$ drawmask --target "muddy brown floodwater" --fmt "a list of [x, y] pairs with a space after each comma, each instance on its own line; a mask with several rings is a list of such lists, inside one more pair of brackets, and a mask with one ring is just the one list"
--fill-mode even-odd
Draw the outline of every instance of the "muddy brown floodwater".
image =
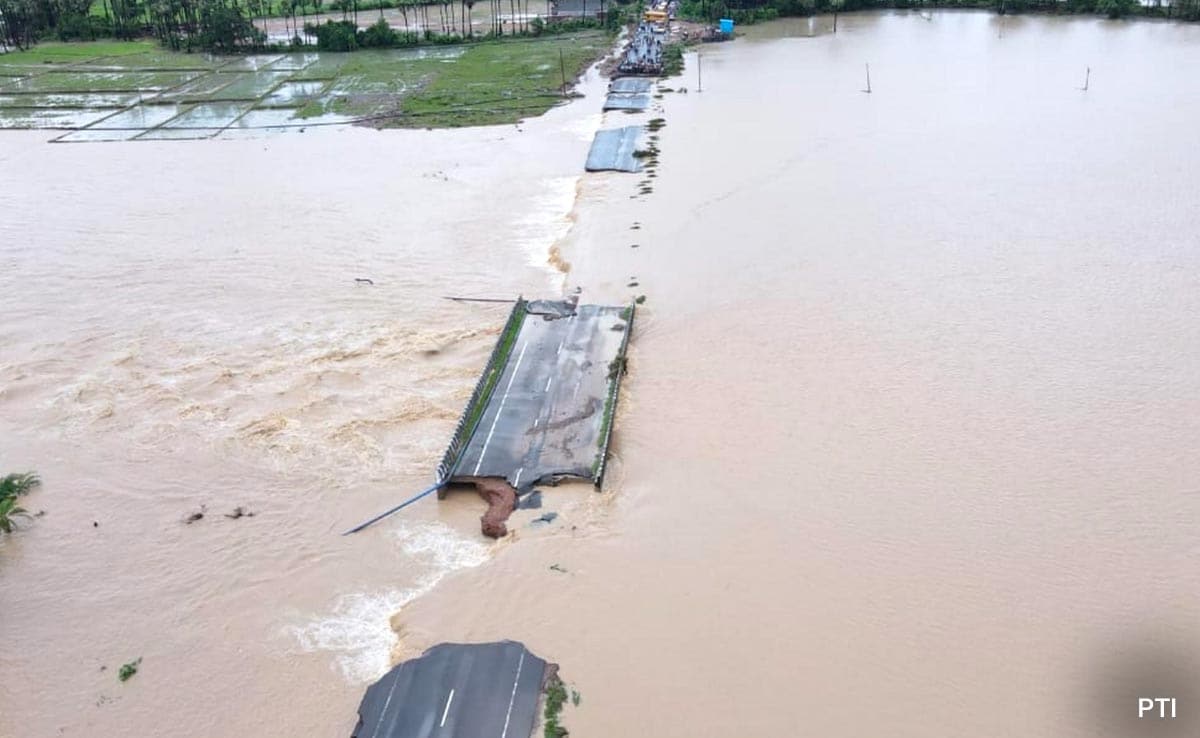
[[[738, 42], [703, 48], [703, 92], [697, 92], [696, 61], [643, 118], [664, 117], [654, 191], [640, 196], [638, 175], [580, 175], [604, 84], [586, 80], [587, 97], [519, 127], [433, 132], [329, 131], [249, 141], [46, 146], [38, 133], [0, 137], [0, 467], [40, 470], [46, 485], [27, 500], [47, 515], [0, 544], [0, 736], [347, 736], [363, 686], [396, 659], [437, 642], [515, 638], [560, 667], [583, 700], [564, 716], [575, 736], [1118, 735], [1102, 700], [1104, 671], [1145, 651], [1182, 669], [1200, 657], [1194, 624], [1200, 617], [1200, 460], [1200, 212], [1194, 207], [1200, 152], [1188, 138], [1200, 113], [1200, 26], [937, 12], [841, 16], [836, 37], [821, 19], [754, 26]], [[357, 537], [337, 533], [426, 485], [507, 308], [448, 303], [440, 295], [560, 294], [579, 285], [588, 302], [620, 301], [643, 293], [603, 495], [578, 484], [547, 490], [543, 510], [517, 510], [509, 537], [493, 545], [477, 533], [483, 502], [472, 492], [417, 506]], [[120, 685], [115, 669], [141, 655], [140, 673]], [[873, 93], [860, 93], [869, 62]], [[241, 505], [255, 517], [224, 518]]]

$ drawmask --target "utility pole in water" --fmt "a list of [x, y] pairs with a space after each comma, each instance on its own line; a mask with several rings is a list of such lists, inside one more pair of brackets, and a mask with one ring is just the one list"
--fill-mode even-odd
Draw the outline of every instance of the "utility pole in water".
[[870, 79], [869, 68], [869, 63], [865, 63], [866, 73], [866, 89], [861, 91], [869, 94], [872, 92]]
[[701, 57], [698, 51], [697, 54], [697, 61], [698, 83], [698, 87], [697, 92], [702, 92], [702, 74]]
[[1090, 82], [1090, 66], [1086, 68], [1085, 77], [1085, 81], [1084, 85], [1081, 89], [1081, 91], [1088, 91]]
[[560, 48], [560, 71], [562, 78], [562, 95], [565, 97], [567, 93], [567, 89], [565, 77], [565, 64], [563, 52], [563, 48]]

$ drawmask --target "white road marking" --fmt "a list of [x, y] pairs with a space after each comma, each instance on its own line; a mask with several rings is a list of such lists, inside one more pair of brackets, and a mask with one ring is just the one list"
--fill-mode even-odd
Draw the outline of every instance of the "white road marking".
[[548, 392], [552, 383], [553, 379], [553, 378], [552, 374], [549, 378], [548, 376], [547, 382], [544, 389], [544, 392]]
[[527, 340], [522, 348], [512, 374], [506, 388], [499, 407], [495, 416], [484, 445], [482, 449], [476, 466], [473, 473], [477, 475], [480, 469], [497, 424], [502, 412], [512, 386], [524, 357], [528, 344]]
[[450, 706], [453, 699], [454, 694], [455, 690], [451, 689], [448, 696], [443, 713], [439, 726], [439, 727], [444, 727], [447, 717]]
[[525, 655], [525, 651], [522, 651], [519, 661], [510, 699], [510, 703], [508, 709], [501, 738], [506, 738], [516, 693]]
[[520, 477], [523, 472], [523, 466], [516, 472], [514, 479], [513, 488], [519, 488], [519, 483]]

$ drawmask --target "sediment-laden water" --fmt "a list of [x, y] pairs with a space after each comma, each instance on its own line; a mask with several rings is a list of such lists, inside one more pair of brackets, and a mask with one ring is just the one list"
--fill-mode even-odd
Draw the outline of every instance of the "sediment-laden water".
[[[1110, 727], [1093, 701], [1110, 662], [1159, 642], [1185, 661], [1198, 655], [1197, 446], [1200, 439], [1200, 219], [1191, 203], [1200, 156], [1188, 137], [1200, 113], [1200, 27], [915, 12], [841, 16], [836, 37], [821, 19], [754, 26], [738, 42], [703, 48], [701, 93], [695, 62], [643, 118], [664, 117], [652, 193], [638, 196], [638, 175], [579, 175], [601, 102], [597, 94], [518, 127], [432, 132], [323, 131], [263, 140], [50, 146], [39, 133], [0, 136], [0, 470], [36, 468], [46, 480], [26, 505], [47, 514], [0, 544], [1, 736], [348, 735], [363, 684], [397, 658], [437, 642], [514, 637], [561, 667], [583, 698], [566, 716], [573, 735], [1100, 735]], [[643, 294], [604, 495], [562, 486], [545, 494], [556, 523], [530, 528], [531, 510], [514, 516], [515, 539], [493, 544], [477, 536], [482, 503], [465, 495], [421, 505], [355, 538], [337, 533], [426, 485], [506, 309], [441, 301], [442, 295], [555, 295], [579, 285], [585, 300], [622, 301]], [[141, 655], [139, 675], [120, 685], [115, 669]], [[610, 113], [608, 127], [640, 119]]]

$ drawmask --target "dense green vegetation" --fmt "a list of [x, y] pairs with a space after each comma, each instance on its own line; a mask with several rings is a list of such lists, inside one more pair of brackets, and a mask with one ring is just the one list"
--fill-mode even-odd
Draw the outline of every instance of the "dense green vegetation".
[[568, 731], [560, 724], [561, 713], [567, 699], [567, 692], [560, 679], [556, 675], [550, 681], [546, 688], [543, 712], [543, 738], [563, 738], [568, 735]]
[[960, 8], [990, 9], [1000, 13], [1041, 12], [1059, 14], [1100, 14], [1114, 19], [1129, 16], [1156, 17], [1190, 21], [1200, 20], [1200, 0], [1174, 0], [1167, 5], [1160, 1], [1143, 7], [1137, 0], [683, 0], [679, 11], [682, 17], [706, 21], [729, 17], [740, 24], [791, 16], [808, 16], [824, 13], [879, 9]]
[[[359, 48], [384, 48], [422, 43], [455, 43], [480, 37], [536, 35], [551, 31], [574, 31], [586, 26], [601, 27], [599, 19], [548, 23], [534, 16], [541, 7], [531, 8], [529, 0], [487, 0], [486, 13], [481, 0], [335, 0], [326, 5], [325, 0], [0, 0], [0, 52], [6, 48], [27, 49], [42, 39], [75, 40], [154, 38], [173, 50], [224, 52], [270, 48], [316, 46], [324, 50], [350, 51]], [[288, 42], [269, 44], [266, 33], [255, 23], [270, 18], [282, 19]], [[597, 0], [597, 7], [613, 31], [626, 13], [607, 12], [609, 0]], [[399, 11], [398, 25], [403, 29], [420, 28], [420, 32], [394, 30], [383, 16], [385, 7]], [[379, 21], [368, 29], [359, 29], [359, 13], [377, 9]], [[309, 14], [341, 11], [342, 19], [309, 22]], [[476, 25], [486, 24], [487, 30], [478, 34]]]
[[0, 480], [0, 532], [11, 533], [15, 528], [16, 519], [29, 518], [29, 513], [23, 508], [18, 505], [19, 498], [25, 495], [34, 488], [40, 485], [40, 480], [35, 473], [19, 473], [7, 475]]

